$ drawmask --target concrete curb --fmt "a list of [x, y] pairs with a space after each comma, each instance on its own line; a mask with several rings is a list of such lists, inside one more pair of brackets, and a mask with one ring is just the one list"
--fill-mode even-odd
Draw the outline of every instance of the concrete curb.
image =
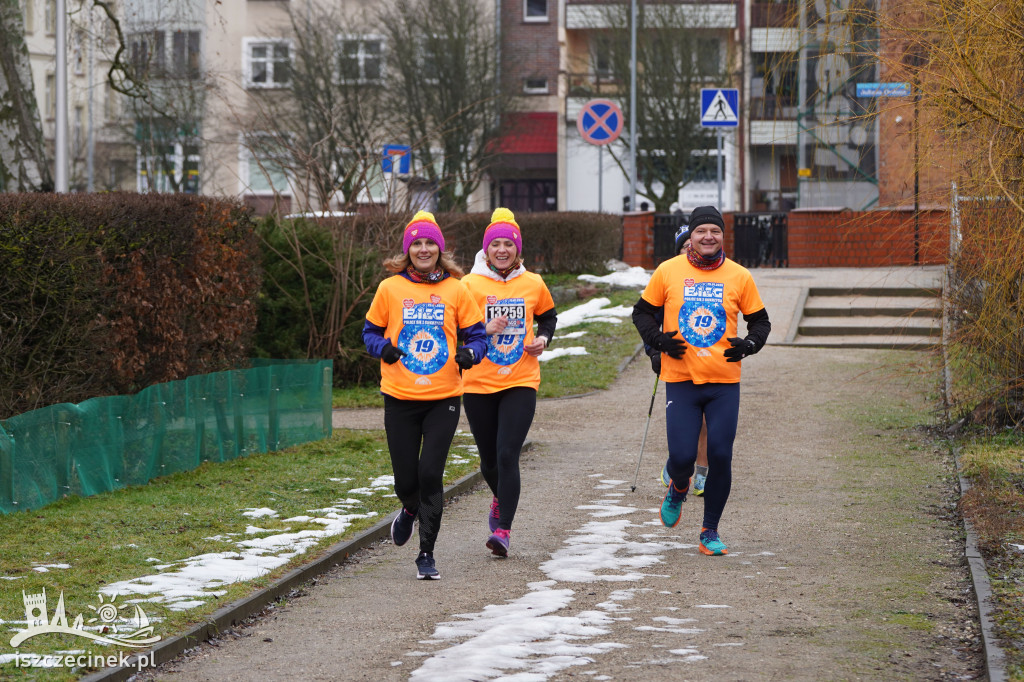
[[[977, 602], [988, 681], [993, 682], [1003, 682], [1007, 679], [1005, 655], [995, 636], [991, 605], [992, 591], [984, 559], [978, 549], [978, 538], [971, 523], [966, 517], [962, 517], [965, 534], [965, 555], [968, 561]], [[954, 448], [952, 453], [957, 471], [961, 498], [970, 488], [970, 484], [960, 471], [958, 454]]]
[[[271, 585], [249, 596], [221, 608], [209, 616], [206, 622], [194, 626], [184, 633], [162, 641], [147, 651], [135, 653], [127, 659], [128, 665], [108, 668], [81, 678], [82, 682], [122, 682], [139, 673], [138, 663], [140, 658], [145, 658], [148, 667], [166, 663], [190, 648], [214, 637], [259, 612], [297, 587], [343, 563], [354, 553], [390, 536], [390, 525], [394, 515], [388, 517], [353, 538], [330, 547], [325, 554], [312, 562], [288, 572]], [[444, 490], [445, 501], [469, 491], [484, 480], [478, 470], [463, 477]], [[531, 449], [533, 444], [528, 440], [523, 447], [523, 452]]]

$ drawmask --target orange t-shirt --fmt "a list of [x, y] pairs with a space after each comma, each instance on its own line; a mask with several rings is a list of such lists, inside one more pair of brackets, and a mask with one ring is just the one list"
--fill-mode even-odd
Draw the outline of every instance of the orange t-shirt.
[[414, 283], [399, 274], [383, 280], [379, 285], [366, 317], [369, 322], [385, 329], [384, 336], [396, 347], [406, 352], [406, 356], [391, 365], [381, 361], [381, 393], [405, 400], [438, 400], [462, 395], [463, 387], [458, 368], [453, 359], [456, 348], [458, 330], [483, 321], [482, 313], [465, 286], [452, 276], [438, 283]]
[[710, 383], [738, 383], [741, 375], [740, 362], [727, 363], [723, 352], [731, 346], [727, 338], [741, 336], [737, 332], [737, 315], [741, 312], [746, 315], [761, 310], [764, 306], [750, 272], [742, 266], [728, 259], [716, 270], [704, 271], [691, 265], [684, 254], [670, 259], [658, 266], [641, 297], [652, 305], [664, 307], [663, 331], [667, 332], [678, 331], [687, 346], [684, 356], [678, 360], [662, 353], [662, 380], [668, 382], [692, 381], [697, 384]]
[[483, 361], [463, 374], [465, 391], [469, 393], [491, 393], [513, 387], [530, 387], [537, 389], [540, 383], [540, 368], [538, 359], [524, 351], [524, 346], [534, 340], [533, 323], [534, 314], [546, 312], [554, 308], [554, 302], [542, 278], [535, 273], [525, 272], [511, 279], [499, 282], [482, 274], [467, 274], [462, 281], [485, 313], [485, 322], [505, 314], [510, 321], [503, 333], [489, 336], [487, 354]]

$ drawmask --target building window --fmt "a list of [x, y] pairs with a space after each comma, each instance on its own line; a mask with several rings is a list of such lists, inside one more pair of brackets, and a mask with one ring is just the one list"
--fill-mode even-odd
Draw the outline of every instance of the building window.
[[243, 39], [244, 61], [244, 81], [247, 88], [280, 88], [290, 86], [291, 78], [291, 46], [290, 41], [282, 39], [267, 40], [263, 39]]
[[34, 31], [35, 7], [35, 0], [23, 0], [22, 4], [23, 10], [23, 18], [25, 30], [27, 34], [32, 34]]
[[717, 38], [698, 38], [696, 49], [696, 64], [697, 72], [702, 76], [711, 77], [715, 78], [720, 77], [723, 69], [723, 62], [721, 46], [721, 40]]
[[340, 81], [344, 83], [376, 83], [381, 81], [383, 77], [383, 40], [380, 36], [339, 37], [338, 72]]
[[84, 75], [85, 71], [84, 46], [85, 39], [84, 32], [80, 30], [76, 30], [73, 35], [72, 42], [72, 62], [75, 75]]
[[596, 36], [592, 48], [592, 63], [595, 76], [600, 79], [608, 79], [612, 77], [613, 69], [611, 41], [607, 37]]
[[199, 190], [199, 176], [200, 151], [198, 145], [180, 142], [159, 145], [147, 150], [140, 146], [137, 150], [137, 192], [155, 192], [168, 193], [178, 191], [195, 195]]
[[524, 94], [548, 94], [548, 79], [540, 77], [529, 77], [524, 79]]
[[172, 47], [171, 62], [173, 75], [180, 78], [193, 79], [198, 79], [200, 75], [200, 31], [182, 31], [174, 31], [172, 38]]
[[[421, 47], [422, 63], [421, 71], [424, 81], [435, 84], [440, 82], [440, 74], [436, 51], [437, 46], [424, 41]], [[440, 42], [437, 38], [434, 43]]]
[[118, 119], [120, 111], [119, 100], [120, 94], [108, 82], [105, 87], [104, 114], [104, 118], [107, 123], [113, 123]]
[[56, 111], [56, 79], [55, 74], [46, 74], [45, 83], [45, 108], [47, 119], [54, 119]]
[[256, 133], [248, 136], [241, 144], [239, 150], [241, 189], [243, 194], [259, 196], [291, 196], [291, 189], [288, 173], [287, 151], [281, 148], [272, 135]]
[[547, 0], [523, 0], [524, 4], [524, 21], [531, 22], [548, 22], [548, 4]]
[[129, 53], [134, 75], [139, 78], [160, 78], [166, 76], [166, 39], [165, 32], [160, 30], [132, 35], [129, 40]]
[[85, 141], [83, 136], [83, 132], [85, 128], [85, 112], [84, 107], [79, 105], [74, 108], [74, 113], [72, 123], [72, 148], [76, 155], [81, 152]]
[[44, 13], [44, 29], [47, 34], [52, 35], [56, 35], [56, 0], [45, 0]]

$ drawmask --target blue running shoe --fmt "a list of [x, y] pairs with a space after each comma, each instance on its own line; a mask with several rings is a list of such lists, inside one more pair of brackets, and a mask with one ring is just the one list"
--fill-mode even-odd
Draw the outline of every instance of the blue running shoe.
[[403, 546], [412, 536], [416, 515], [409, 512], [403, 507], [396, 515], [391, 526], [391, 539], [396, 546]]
[[488, 517], [488, 522], [489, 530], [493, 533], [497, 530], [500, 517], [499, 503], [496, 497], [493, 496]]
[[491, 550], [494, 555], [501, 557], [507, 557], [510, 543], [510, 531], [499, 528], [495, 530], [486, 543], [487, 548]]
[[688, 488], [681, 491], [680, 492], [671, 481], [662, 504], [660, 514], [663, 524], [667, 527], [675, 527], [679, 522], [681, 515], [681, 507], [686, 498]]
[[415, 562], [417, 566], [417, 579], [422, 580], [435, 580], [440, 579], [440, 574], [436, 567], [434, 558], [432, 553], [423, 552], [421, 551]]
[[728, 555], [728, 549], [716, 530], [711, 530], [706, 528], [702, 528], [699, 538], [699, 551], [704, 554], [710, 556]]
[[661, 475], [661, 482], [663, 486], [668, 487], [671, 480], [667, 471], [667, 463], [663, 468]]
[[696, 473], [693, 478], [693, 494], [697, 496], [703, 496], [707, 475]]

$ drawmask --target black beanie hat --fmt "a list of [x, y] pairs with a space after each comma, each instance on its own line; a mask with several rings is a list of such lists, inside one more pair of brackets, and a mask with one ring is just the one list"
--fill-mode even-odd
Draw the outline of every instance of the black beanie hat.
[[691, 231], [700, 225], [707, 224], [714, 224], [724, 230], [725, 226], [724, 221], [718, 209], [712, 206], [701, 206], [695, 208], [691, 213], [689, 217], [689, 223]]
[[683, 245], [690, 237], [690, 231], [688, 225], [685, 224], [679, 227], [675, 235], [675, 249], [674, 254], [678, 254]]

